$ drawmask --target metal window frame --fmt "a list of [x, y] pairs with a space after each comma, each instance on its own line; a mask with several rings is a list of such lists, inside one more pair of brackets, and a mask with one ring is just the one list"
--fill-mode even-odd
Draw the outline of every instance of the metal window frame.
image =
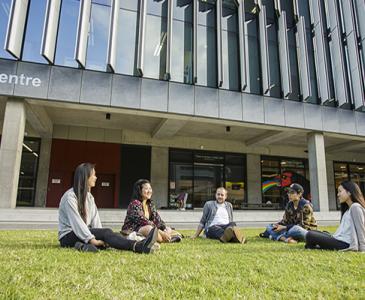
[[302, 100], [305, 102], [308, 98], [312, 97], [311, 83], [310, 81], [309, 56], [307, 44], [306, 28], [304, 16], [299, 16], [297, 24], [297, 42], [299, 50], [299, 60], [298, 58], [299, 66], [299, 70], [300, 82], [301, 86]]
[[115, 72], [116, 69], [117, 51], [118, 42], [119, 18], [120, 0], [112, 0], [111, 5], [111, 11], [109, 29], [108, 45], [107, 56], [107, 67], [109, 71], [114, 72]]
[[75, 59], [79, 64], [83, 68], [85, 68], [86, 62], [86, 56], [88, 37], [89, 28], [90, 24], [91, 8], [91, 0], [81, 0], [80, 3], [77, 32], [75, 52]]
[[261, 59], [262, 73], [262, 83], [263, 93], [264, 95], [268, 93], [271, 89], [270, 82], [269, 57], [268, 54], [269, 50], [268, 47], [267, 26], [266, 7], [265, 5], [261, 5], [259, 14], [259, 18], [260, 50]]
[[198, 69], [197, 62], [197, 40], [198, 20], [198, 14], [199, 4], [199, 0], [193, 0], [193, 83], [196, 84], [197, 82], [197, 67]]
[[147, 0], [140, 0], [139, 5], [139, 20], [138, 37], [137, 58], [137, 71], [139, 75], [139, 76], [143, 76], [144, 60], [144, 56], [145, 36], [145, 31], [147, 12]]
[[223, 83], [223, 68], [222, 51], [223, 53], [222, 46], [222, 32], [221, 34], [222, 26], [222, 0], [217, 0], [216, 3], [216, 29], [217, 49], [217, 84], [218, 88], [222, 87]]
[[244, 28], [245, 20], [245, 13], [244, 0], [236, 0], [236, 4], [238, 5], [238, 17], [239, 27], [238, 25], [239, 33], [239, 46], [240, 64], [241, 90], [243, 91], [246, 89], [247, 85], [247, 76], [246, 55], [246, 49], [245, 36], [244, 38], [245, 32]]
[[50, 64], [54, 63], [57, 34], [59, 21], [61, 5], [61, 0], [47, 0], [46, 14], [43, 29], [42, 39], [41, 54]]
[[12, 0], [9, 17], [6, 35], [5, 41], [5, 45], [4, 49], [14, 57], [17, 59], [20, 59], [22, 52], [22, 48], [25, 31], [25, 25], [29, 7], [29, 0], [18, 1], [16, 0]]
[[281, 10], [278, 19], [278, 40], [280, 64], [282, 85], [283, 94], [284, 98], [288, 98], [292, 93], [292, 85], [291, 72], [289, 54], [288, 30], [287, 27], [286, 12]]
[[173, 38], [172, 34], [173, 28], [173, 10], [175, 2], [175, 0], [168, 0], [168, 5], [167, 26], [167, 35], [166, 56], [166, 69], [164, 77], [165, 80], [170, 80], [171, 78], [171, 73], [172, 57], [171, 53]]

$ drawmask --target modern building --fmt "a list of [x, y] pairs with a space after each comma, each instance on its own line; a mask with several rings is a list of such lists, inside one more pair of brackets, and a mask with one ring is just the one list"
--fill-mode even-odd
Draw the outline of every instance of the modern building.
[[224, 185], [235, 208], [250, 210], [280, 210], [286, 204], [285, 187], [296, 181], [303, 185], [316, 210], [323, 212], [337, 211], [336, 188], [341, 180], [352, 179], [365, 191], [365, 2], [360, 0], [74, 0], [0, 0], [0, 134], [0, 208], [13, 208], [17, 206], [57, 207], [61, 196], [72, 184], [73, 171], [79, 163], [88, 161], [96, 164], [98, 183], [94, 193], [98, 207], [125, 208], [128, 204], [133, 182], [139, 178], [151, 179], [154, 190], [154, 198], [158, 207], [175, 208], [179, 199], [186, 198], [186, 208], [200, 208], [205, 201], [214, 197], [215, 187]]

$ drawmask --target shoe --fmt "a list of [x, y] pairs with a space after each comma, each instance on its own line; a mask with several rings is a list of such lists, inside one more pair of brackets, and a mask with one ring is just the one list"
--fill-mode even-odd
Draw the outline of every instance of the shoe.
[[176, 235], [174, 236], [170, 239], [170, 243], [176, 243], [181, 242], [182, 238], [180, 236]]
[[80, 242], [76, 242], [74, 248], [79, 251], [86, 252], [97, 252], [100, 250], [97, 247], [91, 244], [87, 243], [87, 244]]
[[230, 242], [234, 236], [234, 232], [232, 227], [228, 227], [224, 230], [224, 234], [220, 237], [220, 241], [224, 243]]
[[150, 232], [147, 237], [143, 240], [135, 243], [133, 247], [133, 251], [139, 253], [144, 253], [148, 254], [149, 253], [154, 253], [152, 252], [156, 251], [156, 247], [154, 247], [155, 242], [156, 243], [158, 235], [158, 228], [156, 227], [154, 227]]
[[234, 235], [232, 239], [232, 242], [244, 244], [246, 241], [245, 237], [244, 236], [241, 232], [238, 227], [235, 226], [231, 229], [233, 229], [233, 233]]

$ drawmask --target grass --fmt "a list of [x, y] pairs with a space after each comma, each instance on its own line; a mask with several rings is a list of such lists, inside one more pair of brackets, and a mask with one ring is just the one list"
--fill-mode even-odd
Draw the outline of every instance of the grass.
[[[257, 237], [261, 229], [244, 229], [249, 240], [247, 244], [223, 244], [219, 242], [200, 238], [196, 240], [184, 239], [182, 243], [162, 245], [160, 252], [152, 255], [140, 255], [125, 251], [107, 250], [95, 254], [78, 252], [72, 249], [59, 249], [56, 231], [0, 231], [0, 299], [7, 299], [233, 299], [365, 299], [365, 255], [360, 253], [304, 250], [303, 243], [292, 245], [271, 241]], [[192, 234], [192, 231], [183, 231], [184, 234]], [[333, 227], [325, 229], [333, 232]]]

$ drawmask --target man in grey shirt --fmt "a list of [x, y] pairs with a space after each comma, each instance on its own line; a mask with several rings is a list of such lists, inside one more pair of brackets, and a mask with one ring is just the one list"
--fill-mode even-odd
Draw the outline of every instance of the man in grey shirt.
[[227, 190], [223, 187], [219, 187], [216, 191], [216, 200], [207, 201], [204, 206], [203, 211], [203, 215], [201, 219], [197, 229], [195, 233], [191, 238], [193, 239], [197, 238], [204, 229], [206, 237], [212, 239], [218, 239], [224, 243], [230, 242], [241, 243], [245, 243], [245, 238], [238, 228], [233, 220], [233, 211], [232, 204], [226, 201], [227, 197]]

